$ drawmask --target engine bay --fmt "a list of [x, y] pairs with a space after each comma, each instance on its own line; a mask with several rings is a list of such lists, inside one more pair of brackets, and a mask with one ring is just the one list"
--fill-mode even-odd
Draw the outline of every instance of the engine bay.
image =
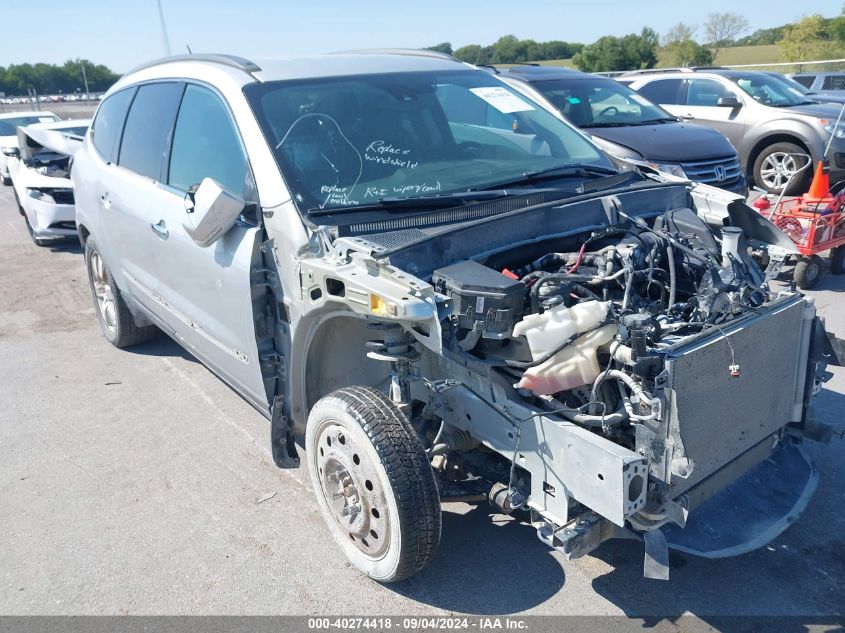
[[[655, 378], [663, 369], [666, 352], [689, 338], [710, 330], [717, 333], [735, 318], [758, 309], [771, 299], [765, 274], [749, 255], [741, 230], [725, 226], [719, 240], [693, 210], [684, 208], [669, 211], [649, 222], [638, 218], [572, 239], [557, 240], [548, 251], [549, 242], [494, 256], [483, 263], [468, 260], [434, 271], [432, 285], [453, 302], [452, 318], [443, 334], [451, 353], [510, 378], [517, 394], [530, 403], [590, 429], [632, 450], [636, 445], [635, 426], [656, 418], [661, 404], [653, 395]], [[725, 362], [724, 372], [738, 378], [742, 369], [731, 351], [730, 362]]]

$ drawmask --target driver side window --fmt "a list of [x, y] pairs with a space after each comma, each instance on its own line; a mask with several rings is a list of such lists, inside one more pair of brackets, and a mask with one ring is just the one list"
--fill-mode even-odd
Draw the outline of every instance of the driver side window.
[[226, 107], [219, 97], [211, 91], [200, 86], [189, 84], [186, 88], [175, 125], [168, 174], [168, 184], [182, 191], [187, 191], [207, 177], [214, 179], [230, 191], [248, 200], [254, 198], [246, 159], [239, 137]]

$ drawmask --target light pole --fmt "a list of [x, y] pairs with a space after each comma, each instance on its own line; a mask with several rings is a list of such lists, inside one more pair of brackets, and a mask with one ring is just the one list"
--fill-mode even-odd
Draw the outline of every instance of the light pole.
[[89, 93], [89, 89], [85, 67], [84, 61], [80, 61], [82, 72], [85, 88], [85, 92], [87, 96]]
[[161, 26], [162, 34], [163, 41], [166, 54], [168, 56], [172, 55], [164, 16], [162, 7], [161, 0], [157, 0], [157, 3]]

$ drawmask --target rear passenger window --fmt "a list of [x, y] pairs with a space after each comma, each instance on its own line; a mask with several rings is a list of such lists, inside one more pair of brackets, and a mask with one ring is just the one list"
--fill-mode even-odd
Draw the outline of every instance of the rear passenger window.
[[131, 88], [114, 93], [103, 101], [92, 124], [91, 137], [94, 146], [102, 158], [108, 162], [116, 162], [119, 139], [130, 103], [135, 90]]
[[120, 150], [118, 164], [139, 174], [158, 181], [162, 179], [162, 167], [169, 143], [184, 84], [172, 82], [141, 85], [139, 88], [128, 113]]
[[208, 176], [232, 192], [248, 200], [253, 197], [248, 190], [248, 170], [246, 160], [238, 135], [224, 103], [210, 90], [194, 85], [187, 85], [176, 123], [170, 159], [168, 184], [185, 192]]
[[681, 88], [683, 79], [663, 79], [650, 82], [637, 90], [641, 94], [654, 103], [672, 105], [681, 104]]

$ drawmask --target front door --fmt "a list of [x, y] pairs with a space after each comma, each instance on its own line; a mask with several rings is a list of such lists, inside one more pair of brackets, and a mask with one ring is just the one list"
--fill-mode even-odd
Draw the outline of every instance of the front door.
[[253, 313], [253, 298], [264, 290], [254, 289], [251, 283], [253, 264], [260, 261], [260, 244], [263, 232], [257, 210], [243, 216], [237, 224], [212, 245], [202, 248], [191, 239], [182, 224], [187, 220], [186, 203], [187, 192], [208, 176], [236, 195], [252, 202], [257, 202], [246, 156], [236, 127], [225, 103], [214, 91], [202, 86], [188, 83], [177, 116], [166, 173], [150, 197], [150, 218], [155, 227], [152, 254], [157, 263], [159, 280], [158, 294], [170, 326], [179, 338], [221, 376], [240, 390], [254, 404], [267, 407], [267, 400], [258, 356]]
[[742, 151], [742, 145], [746, 128], [744, 108], [723, 106], [716, 105], [721, 97], [734, 97], [743, 104], [743, 97], [726, 85], [719, 81], [707, 78], [692, 78], [687, 81], [686, 104], [681, 107], [681, 116], [686, 120], [713, 128], [728, 138], [738, 151]]

